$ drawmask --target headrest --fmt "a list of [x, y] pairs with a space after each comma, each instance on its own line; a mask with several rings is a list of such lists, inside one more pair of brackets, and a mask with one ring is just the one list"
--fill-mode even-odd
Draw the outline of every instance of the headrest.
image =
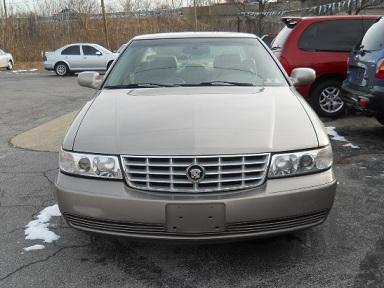
[[215, 57], [214, 62], [214, 67], [217, 68], [232, 68], [241, 65], [241, 58], [239, 54], [223, 54]]

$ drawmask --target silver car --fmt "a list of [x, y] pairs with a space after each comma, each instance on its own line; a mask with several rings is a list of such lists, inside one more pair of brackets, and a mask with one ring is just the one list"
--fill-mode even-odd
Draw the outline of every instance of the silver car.
[[6, 68], [7, 70], [11, 70], [13, 69], [14, 61], [12, 55], [9, 53], [4, 52], [1, 48], [0, 51], [0, 68]]
[[44, 52], [43, 58], [45, 70], [55, 71], [58, 76], [64, 76], [72, 73], [84, 71], [106, 71], [116, 58], [118, 54], [114, 53], [103, 47], [97, 44], [89, 43], [73, 43], [75, 44], [70, 44], [58, 49], [53, 52]]
[[95, 72], [84, 72], [79, 75], [79, 85], [98, 89], [95, 95], [80, 111], [67, 132], [59, 156], [60, 169], [56, 184], [59, 207], [69, 225], [77, 229], [108, 234], [142, 238], [184, 240], [212, 240], [249, 238], [290, 232], [324, 223], [333, 203], [336, 188], [331, 145], [322, 123], [307, 103], [296, 91], [293, 86], [307, 84], [315, 80], [315, 71], [307, 68], [296, 68], [290, 78], [260, 39], [252, 34], [200, 32], [144, 35], [133, 39], [103, 79]]

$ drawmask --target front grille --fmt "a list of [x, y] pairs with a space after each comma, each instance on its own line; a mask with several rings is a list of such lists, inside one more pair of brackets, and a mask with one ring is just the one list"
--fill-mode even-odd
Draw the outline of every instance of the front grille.
[[92, 218], [64, 213], [65, 218], [71, 226], [80, 229], [89, 229], [106, 233], [116, 233], [126, 235], [133, 234], [144, 235], [163, 236], [188, 235], [192, 236], [227, 235], [234, 235], [276, 232], [293, 229], [300, 229], [318, 225], [325, 221], [328, 214], [329, 210], [323, 210], [315, 212], [288, 217], [248, 222], [227, 223], [225, 230], [220, 232], [184, 234], [179, 234], [167, 232], [164, 224], [126, 222]]
[[[260, 186], [265, 180], [269, 162], [270, 154], [249, 154], [247, 155], [199, 156], [195, 157], [191, 156], [122, 156], [122, 161], [127, 183], [130, 187], [150, 191], [195, 193], [236, 190], [250, 188]], [[198, 165], [204, 168], [205, 172], [205, 178], [197, 184], [188, 179], [186, 171], [192, 165]]]

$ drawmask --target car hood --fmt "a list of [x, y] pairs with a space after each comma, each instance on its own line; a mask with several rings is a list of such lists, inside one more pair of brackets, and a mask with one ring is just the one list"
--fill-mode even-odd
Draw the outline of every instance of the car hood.
[[177, 87], [175, 88], [156, 88], [129, 90], [111, 90], [105, 89], [96, 97], [79, 126], [73, 147], [74, 151], [113, 154], [152, 155], [199, 155], [257, 153], [295, 150], [319, 147], [315, 130], [307, 113], [295, 94], [289, 87], [268, 87], [264, 88], [250, 87]]

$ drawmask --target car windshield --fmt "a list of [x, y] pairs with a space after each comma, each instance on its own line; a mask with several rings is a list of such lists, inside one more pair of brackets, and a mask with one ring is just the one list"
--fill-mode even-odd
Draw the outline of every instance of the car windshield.
[[104, 88], [142, 88], [178, 86], [219, 86], [223, 85], [240, 86], [277, 86], [288, 85], [284, 76], [273, 59], [260, 42], [255, 38], [182, 38], [178, 39], [163, 39], [137, 40], [133, 41], [120, 57], [105, 81]]

